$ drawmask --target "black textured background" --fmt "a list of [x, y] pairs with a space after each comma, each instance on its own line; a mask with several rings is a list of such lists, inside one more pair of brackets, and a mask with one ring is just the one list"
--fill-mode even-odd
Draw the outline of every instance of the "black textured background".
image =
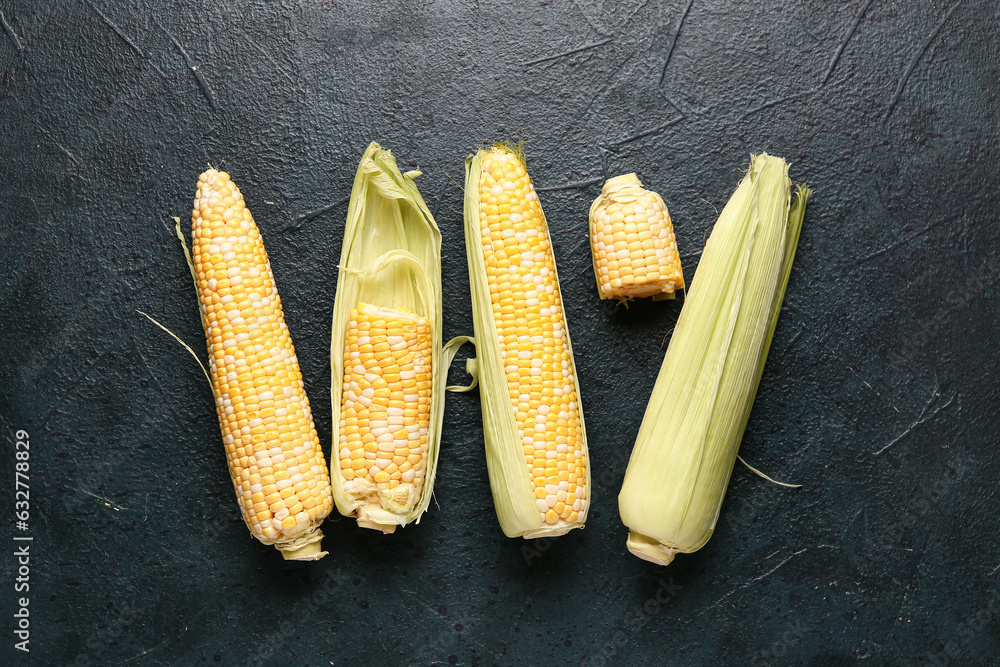
[[[396, 664], [989, 664], [1000, 652], [1000, 538], [998, 534], [1000, 315], [998, 304], [998, 4], [991, 0], [940, 2], [841, 1], [455, 2], [149, 2], [114, 0], [0, 0], [0, 420], [3, 432], [0, 660], [47, 664], [391, 665]], [[486, 476], [478, 395], [449, 395], [435, 502], [420, 524], [386, 537], [332, 517], [324, 526], [329, 557], [317, 564], [289, 564], [251, 538], [238, 516], [210, 394], [189, 354], [135, 312], [148, 311], [203, 353], [194, 289], [168, 216], [188, 219], [197, 177], [209, 161], [233, 174], [262, 228], [324, 446], [329, 453], [329, 332], [346, 201], [360, 154], [372, 139], [393, 150], [403, 168], [421, 167], [420, 187], [444, 234], [445, 338], [472, 332], [461, 222], [463, 158], [480, 145], [503, 137], [527, 140], [528, 162], [551, 226], [581, 381], [594, 474], [593, 505], [587, 529], [547, 543], [504, 539], [496, 522]], [[708, 232], [754, 150], [788, 157], [793, 178], [814, 186], [784, 310], [741, 452], [751, 464], [803, 488], [783, 490], [737, 467], [715, 536], [703, 550], [661, 569], [627, 555], [615, 500], [632, 443], [681, 302], [639, 303], [626, 310], [597, 300], [584, 233], [589, 205], [605, 177], [632, 170], [668, 201], [689, 278]], [[13, 651], [13, 450], [17, 428], [31, 436], [31, 654]]]

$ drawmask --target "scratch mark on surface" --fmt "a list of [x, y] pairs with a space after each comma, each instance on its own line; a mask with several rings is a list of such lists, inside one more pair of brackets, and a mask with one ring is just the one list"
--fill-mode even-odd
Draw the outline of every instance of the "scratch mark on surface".
[[[917, 557], [914, 567], [911, 569], [910, 574], [899, 598], [896, 610], [887, 617], [892, 619], [888, 629], [891, 637], [895, 634], [894, 629], [903, 619], [901, 614], [903, 607], [907, 602], [908, 595], [917, 573], [919, 564], [923, 559], [925, 552], [923, 548], [919, 557]], [[902, 648], [898, 641], [893, 642], [900, 648]], [[912, 549], [903, 549], [912, 552]]]
[[521, 63], [521, 67], [526, 67], [557, 59], [577, 53], [602, 46], [611, 42], [611, 39], [607, 39], [600, 42], [585, 45], [560, 53]]
[[55, 404], [44, 417], [42, 425], [44, 427], [48, 426], [50, 419], [56, 414], [63, 403], [73, 396], [76, 390], [91, 370], [95, 368], [101, 362], [110, 354], [118, 349], [128, 338], [126, 334], [121, 334], [107, 347], [101, 351], [98, 355], [90, 364], [71, 384], [69, 388], [62, 392]]
[[149, 56], [143, 52], [128, 36], [89, 0], [83, 0], [101, 19], [105, 24], [109, 27], [137, 54], [140, 59], [145, 59]]
[[683, 116], [686, 115], [683, 109], [682, 109], [676, 104], [672, 98], [668, 96], [661, 92], [659, 95], [661, 99], [671, 106], [676, 111]]
[[1000, 571], [1000, 564], [998, 564], [997, 567], [996, 567], [991, 571], [989, 576], [991, 576], [997, 572], [999, 569]]
[[576, 116], [577, 120], [583, 118], [589, 111], [598, 98], [602, 96], [611, 86], [612, 81], [637, 54], [637, 52], [629, 55], [625, 60], [612, 70], [611, 74], [607, 78], [598, 91], [590, 100], [581, 112]]
[[765, 562], [769, 560], [780, 553], [780, 549], [769, 554], [762, 559]]
[[276, 70], [280, 72], [290, 83], [295, 84], [295, 82], [291, 75], [280, 66], [260, 45], [255, 42], [251, 41], [254, 46], [264, 58], [268, 60]]
[[834, 71], [845, 48], [860, 24], [873, 0], [868, 0], [855, 17], [845, 35], [834, 52], [826, 70], [819, 84], [804, 91], [793, 93], [764, 103], [746, 112], [743, 117], [745, 119], [753, 114], [799, 97], [804, 97], [817, 93], [825, 87]]
[[23, 51], [24, 49], [22, 44], [15, 32], [6, 19], [0, 10], [0, 23], [9, 37], [13, 40], [18, 51]]
[[214, 93], [205, 78], [199, 70], [198, 66], [194, 64], [189, 55], [182, 46], [163, 26], [159, 26], [162, 31], [167, 35], [181, 54], [185, 61], [186, 65], [191, 71], [209, 102], [213, 109], [217, 108], [216, 99]]
[[75, 164], [79, 167], [82, 166], [78, 160], [75, 157], [72, 152], [68, 150], [68, 149], [58, 142], [54, 142], [56, 146], [62, 150], [72, 161]]
[[894, 94], [888, 105], [886, 112], [883, 118], [883, 122], [886, 122], [899, 100], [909, 78], [926, 51], [937, 35], [956, 9], [962, 4], [962, 0], [958, 0], [955, 4], [950, 7], [936, 26], [923, 43], [903, 73], [898, 83]]
[[172, 640], [169, 638], [159, 644], [149, 649], [147, 649], [135, 656], [122, 661], [121, 664], [125, 664], [133, 661], [143, 657], [161, 648]]
[[745, 119], [758, 112], [777, 105], [794, 99], [800, 97], [804, 97], [813, 94], [819, 90], [819, 87], [814, 87], [807, 90], [794, 93], [768, 101], [746, 112], [743, 117]]
[[856, 30], [873, 0], [868, 0], [857, 14], [849, 29], [835, 51], [833, 55], [826, 71], [820, 83], [820, 87], [824, 86], [827, 82], [832, 74], [844, 49]]
[[547, 192], [563, 190], [575, 189], [584, 187], [598, 183], [600, 183], [604, 180], [601, 176], [597, 178], [589, 179], [585, 181], [581, 181], [558, 186], [554, 186], [542, 188], [536, 188], [536, 192]]
[[[54, 144], [78, 167], [82, 168], [82, 164], [77, 159], [73, 153], [54, 138], [52, 134], [47, 128], [40, 124], [37, 126], [40, 131], [47, 136], [50, 141]], [[85, 177], [84, 180], [88, 180]]]
[[610, 152], [606, 148], [600, 147], [598, 156], [601, 163], [602, 172], [603, 176], [606, 180], [610, 178], [610, 176], [607, 163]]
[[[163, 396], [168, 396], [173, 395], [163, 388], [163, 384], [150, 365], [149, 361], [139, 348], [133, 341], [132, 349], [139, 357], [142, 361], [142, 365], [146, 370], [146, 377], [153, 383]], [[168, 401], [167, 404], [173, 414], [184, 421], [188, 421], [190, 418], [181, 414], [175, 406], [173, 402]], [[149, 495], [147, 492], [146, 497], [146, 507], [143, 508], [143, 521], [146, 521], [146, 511], [149, 505]], [[209, 384], [209, 392], [213, 391]], [[212, 416], [215, 416], [213, 412]]]
[[795, 557], [807, 551], [807, 547], [791, 554], [774, 567], [759, 576], [755, 577], [724, 595], [712, 605], [696, 615], [701, 616], [717, 607], [730, 597], [742, 590], [758, 582], [771, 575], [790, 561]]
[[626, 144], [636, 140], [656, 133], [680, 122], [684, 119], [684, 115], [655, 127], [638, 133], [630, 137], [618, 141], [612, 142], [608, 145], [617, 146]]
[[[579, 241], [570, 249], [568, 254], [573, 255], [583, 246], [586, 244], [589, 251], [589, 236], [585, 235], [580, 241]], [[594, 266], [590, 263], [584, 264], [584, 267], [587, 271], [592, 271]]]
[[916, 238], [918, 238], [929, 232], [934, 225], [939, 225], [941, 221], [935, 221], [935, 223], [930, 224], [923, 229], [886, 246], [886, 247], [872, 253], [859, 260], [859, 264], [884, 254]]
[[792, 338], [787, 345], [788, 348], [791, 348], [797, 341], [805, 331], [805, 327], [803, 326], [794, 334]]
[[76, 486], [76, 490], [77, 490], [93, 498], [100, 504], [115, 511], [120, 511], [123, 509], [115, 504], [111, 501], [105, 498], [84, 490]]
[[702, 254], [702, 250], [698, 250], [700, 251], [685, 254], [681, 256], [681, 261], [685, 264], [692, 263], [696, 264]]
[[304, 222], [311, 220], [328, 212], [339, 206], [349, 203], [350, 198], [345, 198], [318, 209], [304, 213], [292, 219], [292, 220], [286, 228], [298, 228]]
[[808, 550], [808, 548], [804, 548], [795, 552], [794, 552], [783, 560], [773, 568], [765, 573], [751, 579], [748, 584], [758, 582], [774, 573], [776, 571], [785, 565], [795, 557], [803, 553]]
[[939, 386], [937, 382], [931, 395], [917, 419], [899, 435], [875, 453], [876, 456], [881, 454], [897, 443], [917, 427], [932, 418], [942, 410], [950, 405], [958, 394], [952, 394], [945, 403], [936, 407], [932, 411], [928, 412], [936, 400], [941, 396]]
[[670, 60], [683, 24], [693, 4], [693, 0], [689, 0], [682, 13], [676, 29], [671, 36], [671, 40], [668, 48], [658, 84], [658, 86], [662, 86], [668, 67]]
[[[806, 90], [797, 92], [772, 100], [766, 102], [748, 111], [743, 115], [743, 119], [747, 119], [750, 116], [765, 109], [772, 107], [778, 104], [802, 97], [803, 98], [821, 92], [826, 86], [815, 86]], [[834, 86], [840, 85], [848, 80], [850, 76], [845, 76], [837, 80]]]

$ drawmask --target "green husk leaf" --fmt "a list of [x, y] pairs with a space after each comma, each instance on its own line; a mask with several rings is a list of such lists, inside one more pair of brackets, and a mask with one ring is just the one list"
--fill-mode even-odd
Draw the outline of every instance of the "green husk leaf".
[[[461, 393], [469, 392], [477, 387], [479, 381], [477, 361], [475, 357], [466, 358], [466, 371], [472, 378], [471, 384], [465, 386], [459, 385], [446, 386], [446, 391]], [[475, 337], [459, 336], [450, 340], [443, 348], [443, 353], [445, 361], [443, 367], [449, 368], [459, 348], [466, 343], [476, 345]]]
[[202, 371], [208, 381], [210, 387], [214, 394], [214, 386], [211, 378], [205, 366], [192, 348], [188, 345], [175, 333], [148, 314], [140, 310], [135, 311], [142, 315], [173, 338], [175, 341], [185, 348], [198, 364]]
[[[202, 371], [208, 381], [210, 389], [214, 392], [214, 385], [207, 368], [191, 347], [187, 344], [176, 334], [164, 325], [148, 314], [140, 310], [135, 311], [142, 315], [173, 338], [178, 343], [188, 351], [198, 364]], [[192, 256], [189, 250], [186, 239], [181, 229], [181, 221], [179, 217], [175, 216], [170, 216], [174, 222], [174, 227], [176, 236], [180, 243], [188, 265], [193, 280], [196, 296], [197, 294], [197, 277], [193, 262]], [[199, 307], [199, 316], [204, 327], [204, 315]]]
[[[440, 441], [448, 366], [458, 346], [444, 353], [442, 343], [441, 236], [437, 225], [413, 181], [419, 170], [401, 174], [391, 153], [372, 142], [362, 156], [354, 183], [348, 210], [335, 299], [331, 348], [331, 393], [333, 408], [333, 451], [331, 457], [331, 478], [335, 503], [342, 515], [358, 517], [360, 525], [393, 533], [396, 527], [418, 521], [428, 507], [433, 491]], [[420, 497], [412, 508], [397, 506], [381, 498], [381, 505], [346, 494], [337, 456], [344, 370], [343, 354], [350, 313], [360, 302], [390, 308], [406, 308], [431, 322], [434, 357], [430, 424], [428, 434], [424, 482]]]
[[619, 499], [622, 521], [631, 529], [628, 548], [639, 557], [666, 565], [677, 552], [691, 553], [702, 547], [712, 535], [764, 366], [790, 272], [810, 190], [800, 185], [794, 207], [790, 207], [790, 184], [786, 161], [764, 154], [752, 156], [750, 170], [726, 205], [707, 243], [673, 335], [636, 440]]
[[[562, 535], [574, 528], [583, 528], [590, 503], [577, 521], [572, 524], [561, 521], [551, 525], [544, 522], [537, 508], [514, 411], [511, 405], [497, 331], [493, 316], [485, 260], [481, 244], [479, 190], [484, 151], [480, 150], [466, 159], [464, 222], [477, 355], [469, 372], [478, 375], [487, 463], [496, 512], [504, 534], [509, 537], [538, 538]], [[586, 437], [579, 380], [575, 367], [573, 372], [580, 411], [583, 450], [587, 452]], [[523, 146], [500, 142], [494, 147], [509, 152], [524, 164]], [[592, 493], [589, 455], [587, 455], [587, 473], [586, 488]], [[572, 359], [572, 348], [567, 329], [566, 336], [567, 348]], [[554, 277], [558, 285], [558, 273], [554, 272]]]
[[802, 484], [796, 484], [781, 482], [772, 478], [768, 475], [745, 461], [741, 456], [737, 455], [736, 459], [754, 474], [776, 485], [788, 488], [801, 488]]

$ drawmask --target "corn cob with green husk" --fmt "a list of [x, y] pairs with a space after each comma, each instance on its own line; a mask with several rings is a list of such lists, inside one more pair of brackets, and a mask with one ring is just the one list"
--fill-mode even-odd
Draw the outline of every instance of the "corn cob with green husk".
[[590, 473], [579, 388], [547, 224], [520, 151], [500, 145], [469, 157], [466, 164], [465, 232], [469, 267], [488, 470], [498, 518], [506, 536], [530, 538], [559, 535], [584, 525], [590, 498]]
[[373, 142], [363, 155], [355, 178], [347, 218], [335, 300], [331, 353], [333, 413], [333, 451], [331, 466], [334, 499], [341, 514], [356, 517], [359, 525], [389, 533], [419, 519], [429, 504], [435, 475], [444, 405], [445, 378], [456, 344], [442, 347], [441, 245], [440, 231], [413, 182], [419, 170], [401, 174], [391, 153]]
[[749, 171], [723, 210], [707, 243], [676, 326], [638, 434], [619, 497], [620, 516], [630, 531], [627, 546], [635, 556], [666, 565], [677, 552], [695, 552], [707, 542], [713, 532], [763, 369], [790, 272], [810, 190], [799, 185], [795, 202], [790, 206], [790, 183], [786, 161], [763, 154], [752, 157]]

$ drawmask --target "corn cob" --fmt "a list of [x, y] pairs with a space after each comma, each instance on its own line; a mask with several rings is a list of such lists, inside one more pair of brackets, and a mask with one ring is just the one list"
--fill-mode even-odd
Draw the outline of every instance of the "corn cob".
[[352, 312], [347, 331], [344, 356], [344, 392], [341, 407], [339, 454], [344, 491], [353, 497], [376, 497], [381, 509], [405, 514], [411, 510], [421, 496], [430, 412], [432, 366], [432, 340], [427, 320], [403, 309], [380, 308], [361, 303]]
[[338, 417], [333, 428], [334, 455], [331, 468], [334, 500], [342, 515], [356, 517], [360, 526], [389, 532], [418, 520], [429, 505], [436, 468], [444, 406], [446, 370], [457, 346], [451, 343], [442, 349], [441, 235], [413, 181], [420, 171], [401, 174], [391, 153], [373, 142], [363, 155], [356, 176], [348, 212], [335, 302], [331, 353], [333, 410]]
[[612, 178], [606, 181], [601, 194], [593, 203], [590, 210], [590, 233], [593, 261], [599, 296], [603, 299], [613, 298], [624, 299], [652, 296], [654, 300], [672, 298], [676, 290], [684, 288], [684, 280], [671, 219], [662, 198], [655, 192], [644, 190], [638, 178], [634, 173]]
[[469, 157], [466, 176], [465, 225], [488, 467], [494, 500], [501, 527], [507, 536], [529, 538], [559, 535], [584, 525], [589, 503], [590, 473], [580, 393], [546, 220], [519, 150], [498, 146]]
[[788, 279], [810, 190], [800, 185], [794, 205], [790, 207], [790, 183], [786, 162], [764, 154], [752, 157], [750, 169], [721, 214], [706, 245], [673, 334], [633, 449], [619, 498], [620, 517], [630, 529], [627, 548], [637, 556], [666, 566], [677, 552], [691, 553], [703, 547], [713, 532], [764, 366]]
[[304, 385], [260, 233], [240, 191], [226, 173], [210, 169], [200, 176], [192, 216], [192, 265], [208, 347], [210, 373], [231, 477], [244, 519], [252, 534], [264, 544], [274, 544], [286, 559], [315, 560], [327, 554], [319, 549], [322, 536], [319, 526], [332, 509], [328, 472], [312, 418]]

